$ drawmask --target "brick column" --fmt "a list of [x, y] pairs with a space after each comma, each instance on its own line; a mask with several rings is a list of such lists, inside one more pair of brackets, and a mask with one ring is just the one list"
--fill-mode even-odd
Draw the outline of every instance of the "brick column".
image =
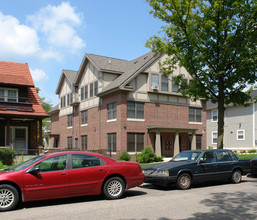
[[155, 146], [155, 152], [158, 157], [161, 156], [161, 142], [160, 131], [156, 131], [156, 135]]
[[179, 146], [179, 132], [176, 132], [175, 138], [174, 149], [174, 155], [172, 156], [175, 156], [180, 153]]

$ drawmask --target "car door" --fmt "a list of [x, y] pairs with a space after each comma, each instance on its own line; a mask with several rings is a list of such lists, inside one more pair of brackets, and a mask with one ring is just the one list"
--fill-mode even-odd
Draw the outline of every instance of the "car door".
[[232, 173], [233, 160], [232, 155], [228, 152], [230, 151], [220, 150], [216, 152], [217, 156], [217, 167], [219, 174], [218, 178], [221, 179], [225, 179], [230, 177]]
[[66, 169], [66, 165], [67, 155], [60, 155], [62, 156], [57, 156], [46, 159], [36, 164], [33, 168], [40, 168], [39, 173], [33, 173], [25, 172], [23, 175], [23, 180], [24, 192], [26, 196], [27, 200], [34, 200], [47, 199], [65, 197], [69, 196], [69, 189], [68, 174]]
[[72, 154], [72, 169], [68, 170], [70, 186], [70, 194], [74, 196], [79, 195], [91, 195], [100, 194], [101, 190], [102, 183], [106, 174], [108, 171], [103, 160], [97, 157], [85, 154]]
[[202, 156], [200, 159], [200, 161], [197, 166], [198, 166], [198, 172], [196, 176], [195, 174], [195, 179], [199, 181], [204, 181], [213, 180], [217, 178], [217, 167], [216, 156], [214, 151], [206, 151]]

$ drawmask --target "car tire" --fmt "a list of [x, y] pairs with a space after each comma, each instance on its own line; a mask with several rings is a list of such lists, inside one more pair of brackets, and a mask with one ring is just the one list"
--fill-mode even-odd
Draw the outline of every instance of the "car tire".
[[180, 175], [177, 180], [177, 187], [182, 190], [185, 190], [190, 188], [191, 187], [192, 179], [191, 181], [191, 177], [188, 173], [184, 173]]
[[240, 170], [234, 170], [231, 177], [231, 182], [236, 184], [241, 182], [242, 176], [242, 174]]
[[8, 211], [14, 209], [17, 205], [19, 201], [19, 194], [16, 188], [10, 185], [4, 184], [2, 185], [0, 185], [0, 211]]
[[125, 191], [125, 184], [123, 180], [119, 177], [111, 177], [111, 178], [107, 180], [104, 184], [103, 191], [104, 196], [108, 199], [118, 199], [122, 197]]

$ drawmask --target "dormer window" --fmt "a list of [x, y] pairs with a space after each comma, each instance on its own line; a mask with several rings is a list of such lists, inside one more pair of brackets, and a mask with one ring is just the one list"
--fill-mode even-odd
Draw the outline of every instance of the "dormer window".
[[16, 102], [18, 102], [18, 89], [1, 88], [0, 91], [0, 101]]

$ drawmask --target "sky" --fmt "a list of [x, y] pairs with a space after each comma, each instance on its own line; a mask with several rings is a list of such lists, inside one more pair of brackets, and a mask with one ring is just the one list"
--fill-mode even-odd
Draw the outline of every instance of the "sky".
[[78, 71], [80, 65], [85, 54], [87, 53], [128, 60], [132, 60], [150, 51], [150, 49], [145, 47], [145, 42], [152, 36], [158, 33], [164, 23], [152, 16], [149, 12], [151, 8], [145, 0], [72, 0], [68, 1], [54, 0], [0, 0], [0, 60], [23, 63], [28, 63], [35, 85], [40, 88], [40, 96], [46, 98], [48, 102], [54, 106], [58, 103], [58, 97], [55, 92], [63, 69], [73, 70]]

